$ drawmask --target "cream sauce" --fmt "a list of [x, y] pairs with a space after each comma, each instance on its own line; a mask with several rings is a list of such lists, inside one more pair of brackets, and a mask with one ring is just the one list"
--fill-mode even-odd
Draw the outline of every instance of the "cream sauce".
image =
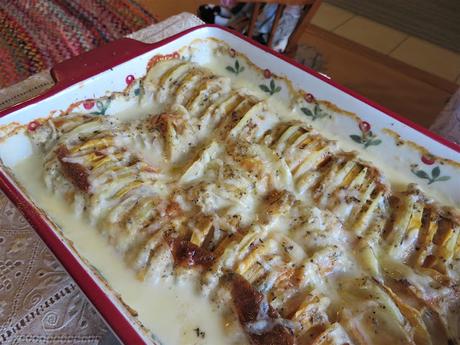
[[[414, 177], [407, 173], [407, 171], [386, 163], [387, 161], [370, 150], [359, 149], [359, 158], [371, 162], [381, 170], [383, 176], [392, 187], [393, 191], [402, 191], [407, 189], [407, 185], [415, 182]], [[308, 123], [327, 139], [332, 140], [337, 140], [341, 149], [345, 151], [356, 151], [358, 147], [350, 140], [344, 140], [343, 131], [343, 125], [345, 120], [341, 118], [341, 121], [333, 120], [328, 122], [327, 127], [317, 122], [312, 122]], [[282, 102], [281, 97], [276, 95], [268, 97], [269, 107], [274, 113], [281, 114], [284, 121], [289, 120], [296, 120], [305, 121], [305, 115], [298, 109], [290, 109], [289, 105]], [[249, 78], [236, 77], [232, 79], [232, 86], [237, 89], [241, 89], [262, 99], [267, 98], [267, 94], [259, 89], [257, 76], [252, 80]], [[423, 189], [425, 193], [446, 204], [456, 207], [458, 206], [450, 196], [433, 188], [427, 189], [423, 184], [418, 186]], [[228, 76], [228, 72], [225, 69], [226, 65], [216, 58], [203, 65], [217, 75]], [[389, 138], [380, 143], [383, 152], [395, 152], [394, 141]], [[398, 165], [408, 158], [395, 154], [391, 159], [398, 161]]]
[[[181, 281], [181, 285], [162, 281], [154, 284], [149, 282], [141, 282], [135, 276], [134, 272], [123, 263], [120, 255], [110, 245], [100, 245], [106, 241], [95, 228], [87, 221], [76, 216], [74, 211], [56, 195], [52, 195], [46, 188], [43, 182], [42, 155], [37, 152], [13, 167], [13, 171], [17, 179], [25, 188], [32, 200], [44, 210], [59, 227], [67, 239], [73, 242], [74, 246], [80, 255], [91, 263], [107, 281], [113, 290], [121, 295], [124, 302], [138, 312], [138, 319], [149, 330], [165, 345], [183, 344], [188, 345], [218, 345], [236, 344], [225, 328], [225, 323], [220, 311], [204, 297], [200, 296], [191, 283]], [[197, 336], [197, 327], [206, 335]]]
[[[366, 150], [359, 150], [359, 157], [372, 163], [380, 168], [383, 176], [395, 191], [401, 191], [406, 189], [409, 183], [414, 183], [414, 178], [406, 173], [399, 170], [381, 160], [376, 158], [373, 152]], [[123, 121], [144, 118], [150, 114], [159, 113], [163, 110], [159, 103], [153, 101], [153, 96], [150, 96], [151, 90], [146, 90], [147, 94], [139, 105], [135, 107], [135, 111], [129, 109], [113, 115]], [[331, 140], [337, 140], [340, 144], [340, 148], [346, 151], [352, 151], [356, 150], [356, 146], [350, 141], [343, 140], [343, 135], [340, 134], [343, 130], [341, 121], [333, 121], [329, 123], [329, 128], [324, 128], [324, 125], [317, 128], [315, 123], [311, 123], [322, 135]], [[296, 120], [305, 121], [305, 115], [297, 109], [292, 109], [287, 105], [282, 102], [280, 98], [275, 95], [267, 98], [271, 113], [282, 114], [283, 121]], [[257, 77], [253, 80], [246, 78], [232, 78], [232, 86], [237, 89], [244, 91], [244, 93], [252, 94], [261, 99], [266, 99], [266, 93], [262, 92], [259, 87], [257, 81]], [[217, 58], [213, 58], [207, 63], [201, 66], [208, 68], [211, 72], [221, 76], [228, 76], [225, 70], [225, 66]], [[428, 194], [445, 203], [455, 206], [455, 203], [446, 195], [435, 190], [428, 190]], [[154, 160], [157, 165], [158, 162], [148, 150], [141, 151], [143, 156], [153, 163]], [[392, 151], [391, 141], [385, 140], [380, 144], [388, 151]], [[158, 70], [155, 76], [164, 72], [171, 65], [165, 64], [163, 68]], [[401, 161], [401, 157], [397, 156], [393, 158]]]
[[[217, 306], [197, 293], [193, 284], [186, 281], [179, 283], [160, 281], [156, 283], [140, 282], [135, 276], [133, 271], [124, 265], [120, 255], [109, 245], [103, 245], [107, 242], [89, 222], [76, 216], [74, 211], [64, 202], [47, 190], [42, 180], [43, 174], [42, 164], [43, 158], [41, 154], [35, 153], [12, 168], [16, 176], [31, 197], [59, 226], [67, 239], [71, 240], [80, 255], [86, 259], [105, 277], [112, 289], [121, 295], [125, 303], [138, 312], [138, 319], [165, 344], [209, 345], [243, 344], [233, 338], [230, 330], [225, 329], [225, 320]], [[299, 111], [292, 109], [275, 97], [270, 97], [267, 101], [271, 110], [282, 115], [284, 120], [305, 118]], [[159, 113], [161, 109], [152, 105], [153, 101], [149, 100], [141, 106], [142, 112], [126, 110], [114, 116], [124, 121], [140, 118], [151, 113]], [[136, 151], [154, 166], [162, 166], [166, 163], [160, 160], [151, 147], [133, 146]], [[407, 186], [407, 177], [386, 166], [383, 175], [388, 177], [393, 187]], [[338, 295], [335, 277], [325, 281], [318, 275], [316, 285], [321, 286], [330, 294]], [[355, 277], [361, 275], [361, 270], [353, 264], [350, 258], [344, 255], [341, 259], [348, 276]], [[247, 205], [244, 199], [238, 200], [240, 207], [236, 213], [251, 215], [259, 202], [249, 199]], [[246, 80], [237, 80], [234, 85], [258, 96], [264, 98], [256, 85]], [[206, 66], [217, 74], [224, 75], [222, 64], [211, 64]], [[219, 206], [218, 191], [212, 194], [209, 204], [214, 207]], [[286, 232], [287, 222], [280, 221], [273, 225], [279, 227], [280, 232]], [[350, 151], [354, 147], [340, 140], [340, 148]], [[372, 160], [371, 154], [361, 152], [360, 156]], [[339, 137], [331, 133], [327, 133], [328, 138], [335, 139]], [[338, 234], [328, 233], [327, 239], [330, 239]], [[206, 334], [204, 338], [197, 332], [197, 328]], [[303, 238], [307, 244], [311, 242], [309, 238]], [[339, 300], [344, 296], [330, 297]]]

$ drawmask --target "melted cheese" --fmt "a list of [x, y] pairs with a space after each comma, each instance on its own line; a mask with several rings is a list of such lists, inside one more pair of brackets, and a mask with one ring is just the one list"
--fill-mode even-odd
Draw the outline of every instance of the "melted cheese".
[[[33, 156], [24, 160], [15, 166], [14, 170], [19, 182], [25, 186], [30, 196], [53, 220], [63, 232], [63, 236], [72, 242], [78, 253], [98, 271], [114, 291], [122, 296], [123, 301], [139, 313], [138, 318], [142, 323], [152, 334], [152, 339], [158, 339], [163, 345], [178, 344], [212, 345], [217, 344], [241, 344], [242, 340], [237, 337], [232, 338], [233, 329], [226, 329], [226, 325], [218, 306], [207, 303], [207, 300], [195, 291], [193, 283], [183, 280], [180, 285], [170, 281], [160, 280], [154, 284], [138, 280], [133, 271], [127, 267], [120, 259], [119, 254], [110, 246], [100, 245], [104, 240], [90, 223], [76, 216], [73, 209], [64, 203], [61, 198], [54, 196], [47, 190], [42, 181], [43, 170], [41, 169], [43, 156], [38, 152]], [[196, 327], [206, 334], [204, 339], [196, 335]]]

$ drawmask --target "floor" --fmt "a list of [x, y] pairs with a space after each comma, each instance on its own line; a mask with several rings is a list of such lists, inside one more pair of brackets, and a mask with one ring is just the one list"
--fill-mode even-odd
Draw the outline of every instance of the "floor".
[[412, 37], [387, 26], [374, 22], [345, 10], [327, 3], [323, 2], [320, 8], [312, 21], [314, 25], [355, 42], [410, 65], [448, 80], [460, 84], [460, 54], [456, 53], [415, 37]]
[[421, 80], [420, 72], [412, 69], [404, 64], [391, 61], [370, 49], [364, 48], [332, 33], [312, 25], [302, 36], [301, 42], [313, 48], [322, 54], [325, 64], [323, 71], [334, 80], [352, 90], [356, 91], [367, 98], [426, 127], [430, 126], [456, 88], [454, 83], [444, 83], [444, 80], [428, 75], [427, 80]]
[[[323, 2], [312, 21], [313, 25], [302, 35], [301, 42], [314, 48], [323, 55], [325, 62], [324, 71], [337, 82], [394, 111], [426, 127], [432, 123], [456, 88], [460, 80], [460, 56], [447, 50], [358, 16]], [[204, 0], [191, 0], [179, 2], [165, 1], [137, 0], [161, 20], [177, 13], [185, 11], [195, 13], [200, 4], [212, 2]]]

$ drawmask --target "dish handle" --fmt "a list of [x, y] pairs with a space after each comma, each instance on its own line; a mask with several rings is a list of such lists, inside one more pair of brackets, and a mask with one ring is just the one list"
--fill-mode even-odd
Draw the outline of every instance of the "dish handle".
[[124, 38], [110, 42], [104, 45], [59, 63], [54, 66], [51, 70], [51, 75], [57, 85], [54, 86], [69, 85], [81, 81], [95, 75], [102, 71], [109, 69], [119, 64], [146, 52], [154, 48], [156, 44], [150, 44], [128, 38]]

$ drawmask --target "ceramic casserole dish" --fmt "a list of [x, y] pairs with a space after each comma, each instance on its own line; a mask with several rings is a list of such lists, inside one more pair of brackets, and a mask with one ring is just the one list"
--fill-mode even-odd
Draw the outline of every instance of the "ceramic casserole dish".
[[[123, 262], [97, 233], [85, 237], [84, 225], [53, 214], [59, 203], [43, 196], [42, 190], [27, 186], [27, 179], [34, 179], [33, 166], [25, 166], [20, 172], [16, 168], [35, 153], [29, 136], [50, 119], [75, 113], [101, 117], [128, 113], [137, 106], [145, 116], [162, 98], [145, 101], [145, 96], [173, 86], [174, 73], [187, 68], [205, 76], [210, 84], [218, 79], [214, 91], [197, 102], [174, 108], [178, 113], [201, 107], [213, 97], [217, 101], [224, 89], [239, 88], [238, 95], [229, 93], [228, 98], [235, 100], [234, 117], [245, 103], [252, 109], [260, 102], [258, 120], [250, 119], [249, 111], [220, 135], [236, 138], [243, 132], [272, 147], [276, 153], [290, 141], [296, 142], [314, 135], [313, 143], [324, 142], [325, 147], [334, 147], [317, 168], [322, 172], [335, 159], [334, 152], [344, 161], [336, 167], [350, 166], [349, 174], [359, 165], [364, 179], [367, 172], [377, 171], [369, 185], [382, 184], [382, 191], [347, 195], [346, 176], [337, 188], [320, 197], [330, 178], [325, 175], [315, 186], [314, 204], [308, 219], [320, 212], [322, 217], [335, 217], [341, 204], [361, 205], [350, 224], [347, 217], [336, 216], [341, 227], [348, 227], [356, 233], [338, 241], [348, 242], [366, 263], [366, 283], [359, 287], [374, 294], [369, 309], [380, 299], [388, 300], [386, 308], [395, 308], [395, 328], [401, 343], [430, 344], [429, 333], [439, 323], [447, 325], [439, 337], [453, 344], [459, 341], [458, 319], [460, 242], [457, 212], [460, 204], [460, 147], [339, 85], [332, 80], [271, 50], [227, 29], [211, 25], [201, 25], [154, 44], [146, 44], [128, 39], [123, 39], [57, 65], [52, 71], [57, 84], [44, 94], [0, 112], [0, 187], [18, 207], [121, 340], [127, 344], [191, 344], [242, 343], [236, 335], [233, 342], [224, 342], [225, 332], [238, 333], [250, 344], [269, 344], [279, 337], [278, 344], [345, 344], [371, 341], [366, 332], [354, 326], [353, 312], [367, 315], [371, 309], [363, 311], [336, 304], [333, 317], [328, 311], [330, 320], [311, 326], [311, 340], [302, 329], [308, 326], [302, 315], [312, 308], [285, 314], [275, 291], [270, 304], [262, 294], [266, 286], [250, 291], [255, 299], [259, 298], [257, 318], [249, 321], [236, 301], [236, 326], [226, 319], [229, 330], [218, 330], [220, 308], [203, 306], [203, 297], [195, 297], [189, 287], [150, 289], [148, 285], [128, 285], [133, 276], [124, 271]], [[367, 222], [367, 210], [374, 206], [380, 210], [388, 208], [388, 217], [382, 221], [378, 233], [386, 242], [395, 243], [396, 250], [389, 249], [392, 259], [401, 261], [408, 270], [429, 275], [431, 290], [446, 291], [442, 304], [435, 292], [418, 289], [419, 278], [408, 278], [411, 274], [391, 264], [374, 263], [373, 241], [378, 239], [367, 236], [367, 226], [357, 221]], [[266, 196], [264, 200], [285, 198], [291, 209], [305, 210], [294, 202], [301, 184], [298, 170], [307, 170], [307, 160], [294, 169], [290, 166], [288, 151], [283, 151], [287, 164], [282, 167], [289, 176], [280, 178], [295, 184], [296, 192]], [[273, 128], [259, 135], [257, 131], [258, 121], [270, 122], [270, 111], [281, 113], [287, 109], [297, 113], [279, 129]], [[321, 296], [313, 293], [310, 301], [317, 310], [335, 303], [333, 298], [323, 295], [330, 287], [321, 287]], [[196, 161], [207, 164], [218, 156], [217, 144], [211, 143]], [[427, 240], [428, 217], [439, 217], [438, 234]], [[287, 257], [294, 259], [291, 246], [280, 240]], [[390, 223], [393, 228], [404, 228], [405, 233], [398, 238], [388, 228]], [[426, 256], [418, 263], [421, 242], [426, 244]], [[436, 322], [423, 319], [443, 308]], [[405, 209], [409, 216], [404, 222], [396, 210]], [[309, 152], [308, 159], [324, 154], [325, 150]], [[187, 174], [187, 184], [191, 189], [196, 181]], [[235, 296], [239, 290], [234, 285], [228, 294]], [[264, 226], [277, 222], [257, 219]], [[265, 247], [262, 240], [248, 247]], [[244, 269], [238, 268], [238, 277], [246, 277]], [[177, 253], [177, 242], [167, 242]], [[319, 273], [323, 278], [336, 269]], [[290, 134], [299, 136], [282, 143]], [[245, 132], [241, 126], [249, 126], [253, 131]], [[209, 69], [215, 76], [208, 75], [202, 67]], [[334, 289], [343, 283], [333, 280]], [[243, 236], [245, 230], [238, 230], [238, 236]], [[194, 95], [201, 98], [200, 88]], [[399, 273], [387, 274], [392, 268]], [[244, 222], [243, 211], [238, 211]]]

